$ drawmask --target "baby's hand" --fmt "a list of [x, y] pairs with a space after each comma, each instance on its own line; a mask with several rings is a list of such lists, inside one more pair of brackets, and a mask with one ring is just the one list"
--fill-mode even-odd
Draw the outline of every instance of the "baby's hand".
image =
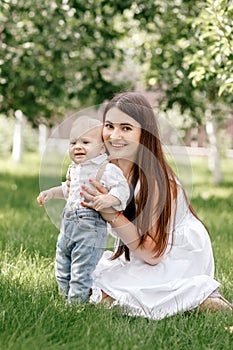
[[103, 194], [95, 197], [93, 201], [94, 209], [98, 211], [100, 211], [104, 209], [109, 208], [115, 205], [119, 205], [120, 204], [120, 200], [117, 198], [109, 194], [103, 195], [105, 194]]
[[43, 206], [44, 202], [43, 204], [43, 200], [40, 196], [40, 194], [37, 198], [37, 201], [40, 206]]
[[40, 206], [42, 206], [49, 200], [53, 198], [53, 194], [51, 190], [45, 190], [47, 191], [42, 191], [37, 198], [37, 201]]

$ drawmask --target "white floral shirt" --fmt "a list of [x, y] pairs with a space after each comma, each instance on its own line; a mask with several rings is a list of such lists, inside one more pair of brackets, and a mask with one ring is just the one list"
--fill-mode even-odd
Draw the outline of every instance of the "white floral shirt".
[[[103, 154], [80, 164], [77, 164], [73, 162], [70, 165], [67, 171], [69, 174], [71, 180], [70, 185], [70, 190], [68, 195], [68, 191], [66, 182], [62, 182], [62, 187], [64, 195], [67, 201], [66, 206], [67, 210], [74, 210], [78, 209], [83, 208], [80, 203], [85, 199], [79, 193], [83, 191], [81, 187], [83, 185], [90, 187], [89, 179], [95, 180], [99, 169], [103, 163], [107, 161], [107, 154]], [[127, 201], [129, 197], [130, 193], [128, 183], [126, 179], [123, 174], [122, 170], [117, 166], [111, 163], [107, 163], [101, 178], [100, 181], [109, 191], [110, 194], [116, 197], [120, 200], [120, 204], [114, 207], [115, 210], [121, 211], [125, 209]]]

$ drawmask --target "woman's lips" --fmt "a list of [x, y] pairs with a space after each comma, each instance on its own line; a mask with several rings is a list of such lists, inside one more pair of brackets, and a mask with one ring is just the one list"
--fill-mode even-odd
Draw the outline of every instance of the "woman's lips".
[[122, 144], [110, 142], [109, 143], [113, 148], [117, 148], [118, 149], [122, 148], [127, 144]]

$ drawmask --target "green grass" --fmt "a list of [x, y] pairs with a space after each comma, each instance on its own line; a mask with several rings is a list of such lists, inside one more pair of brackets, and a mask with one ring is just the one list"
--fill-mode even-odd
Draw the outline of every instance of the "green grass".
[[[55, 246], [58, 232], [57, 228], [51, 223], [44, 209], [37, 206], [36, 197], [39, 192], [39, 159], [34, 155], [27, 155], [20, 166], [9, 161], [0, 161], [0, 243], [0, 349], [29, 350], [56, 350], [65, 349], [86, 350], [104, 349], [108, 350], [159, 349], [190, 349], [201, 350], [220, 349], [227, 350], [232, 348], [233, 334], [224, 328], [233, 325], [232, 315], [225, 311], [214, 314], [200, 314], [196, 312], [181, 314], [159, 321], [154, 321], [141, 318], [131, 317], [124, 315], [119, 308], [108, 310], [100, 306], [87, 305], [70, 308], [65, 303], [58, 295], [53, 269], [54, 265]], [[233, 222], [232, 210], [233, 206], [233, 160], [224, 160], [223, 165], [225, 183], [219, 186], [213, 186], [211, 176], [208, 171], [206, 159], [202, 159], [193, 159], [193, 183], [192, 204], [209, 228], [216, 262], [216, 277], [222, 284], [221, 291], [227, 299], [233, 300], [232, 268], [233, 244], [232, 232]]]

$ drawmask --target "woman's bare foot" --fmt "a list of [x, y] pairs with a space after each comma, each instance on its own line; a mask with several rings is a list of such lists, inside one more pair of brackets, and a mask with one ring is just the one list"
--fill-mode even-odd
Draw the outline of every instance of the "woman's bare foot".
[[233, 311], [233, 305], [220, 295], [221, 296], [213, 297], [209, 297], [198, 307], [199, 311], [216, 311], [226, 309]]
[[102, 292], [102, 299], [101, 303], [108, 307], [112, 306], [110, 305], [116, 300], [110, 296], [103, 291]]

